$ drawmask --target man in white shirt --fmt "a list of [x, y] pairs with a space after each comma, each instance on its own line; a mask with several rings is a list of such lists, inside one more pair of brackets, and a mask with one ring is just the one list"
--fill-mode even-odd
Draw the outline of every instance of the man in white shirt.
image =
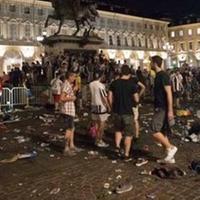
[[53, 94], [55, 107], [55, 112], [59, 111], [59, 104], [61, 92], [61, 87], [63, 83], [60, 79], [60, 77], [57, 73], [56, 76], [57, 77], [53, 79], [50, 84], [51, 86], [52, 96]]
[[107, 98], [107, 94], [105, 86], [102, 82], [103, 78], [103, 75], [100, 73], [96, 73], [95, 76], [95, 80], [89, 84], [91, 94], [91, 98], [92, 116], [92, 120], [94, 121], [96, 128], [97, 132], [96, 133], [96, 140], [95, 144], [99, 147], [108, 147], [109, 145], [104, 142], [103, 139], [104, 130], [105, 126], [105, 122], [106, 122], [109, 116], [108, 111], [110, 110]]

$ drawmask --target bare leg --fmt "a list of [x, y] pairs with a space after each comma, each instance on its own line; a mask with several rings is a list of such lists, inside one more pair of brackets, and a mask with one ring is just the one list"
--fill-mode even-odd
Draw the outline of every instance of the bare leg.
[[168, 141], [170, 140], [161, 133], [159, 132], [154, 134], [153, 135], [154, 139], [160, 143], [166, 148], [164, 149], [168, 149], [172, 147], [173, 145]]
[[122, 133], [120, 132], [116, 132], [115, 135], [115, 146], [118, 148], [120, 148], [122, 137]]
[[74, 141], [74, 130], [71, 131], [70, 145], [70, 149], [74, 149], [75, 148]]
[[65, 151], [69, 150], [70, 146], [71, 136], [71, 131], [70, 130], [66, 130], [65, 137], [65, 150], [63, 151]]
[[129, 157], [128, 156], [130, 155], [130, 151], [132, 142], [132, 137], [125, 137], [124, 146], [125, 144], [125, 156]]
[[134, 120], [135, 128], [136, 139], [137, 138], [139, 138], [139, 121], [138, 120]]
[[103, 138], [105, 126], [105, 122], [100, 122], [99, 120], [99, 139], [102, 140]]

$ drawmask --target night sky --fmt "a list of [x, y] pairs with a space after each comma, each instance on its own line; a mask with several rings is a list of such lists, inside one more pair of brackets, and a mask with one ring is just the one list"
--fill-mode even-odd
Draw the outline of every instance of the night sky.
[[146, 16], [162, 17], [166, 17], [168, 16], [173, 18], [174, 19], [181, 19], [182, 17], [186, 17], [190, 15], [200, 16], [200, 0], [103, 0], [99, 0], [100, 3], [104, 1], [108, 4], [113, 5], [120, 5], [127, 9], [139, 14], [142, 14]]

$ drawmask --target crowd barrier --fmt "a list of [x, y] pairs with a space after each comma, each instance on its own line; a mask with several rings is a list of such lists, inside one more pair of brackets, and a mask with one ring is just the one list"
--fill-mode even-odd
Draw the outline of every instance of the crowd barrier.
[[11, 89], [9, 88], [3, 88], [2, 95], [0, 99], [0, 108], [3, 107], [7, 107], [11, 109], [15, 106], [20, 106], [39, 105], [43, 105], [47, 103], [53, 103], [52, 94], [50, 89], [46, 86], [34, 86], [30, 90], [24, 87], [15, 87]]

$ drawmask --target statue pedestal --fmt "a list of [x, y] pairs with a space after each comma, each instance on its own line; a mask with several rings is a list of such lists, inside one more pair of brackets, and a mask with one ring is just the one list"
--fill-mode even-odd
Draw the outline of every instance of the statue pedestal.
[[71, 51], [69, 50], [76, 51], [97, 51], [103, 47], [104, 41], [104, 40], [98, 37], [89, 37], [86, 39], [82, 38], [84, 37], [73, 36], [61, 35], [56, 35], [58, 36], [53, 36], [47, 37], [43, 40], [42, 44], [43, 44], [47, 53], [52, 53], [57, 54], [62, 51]]

